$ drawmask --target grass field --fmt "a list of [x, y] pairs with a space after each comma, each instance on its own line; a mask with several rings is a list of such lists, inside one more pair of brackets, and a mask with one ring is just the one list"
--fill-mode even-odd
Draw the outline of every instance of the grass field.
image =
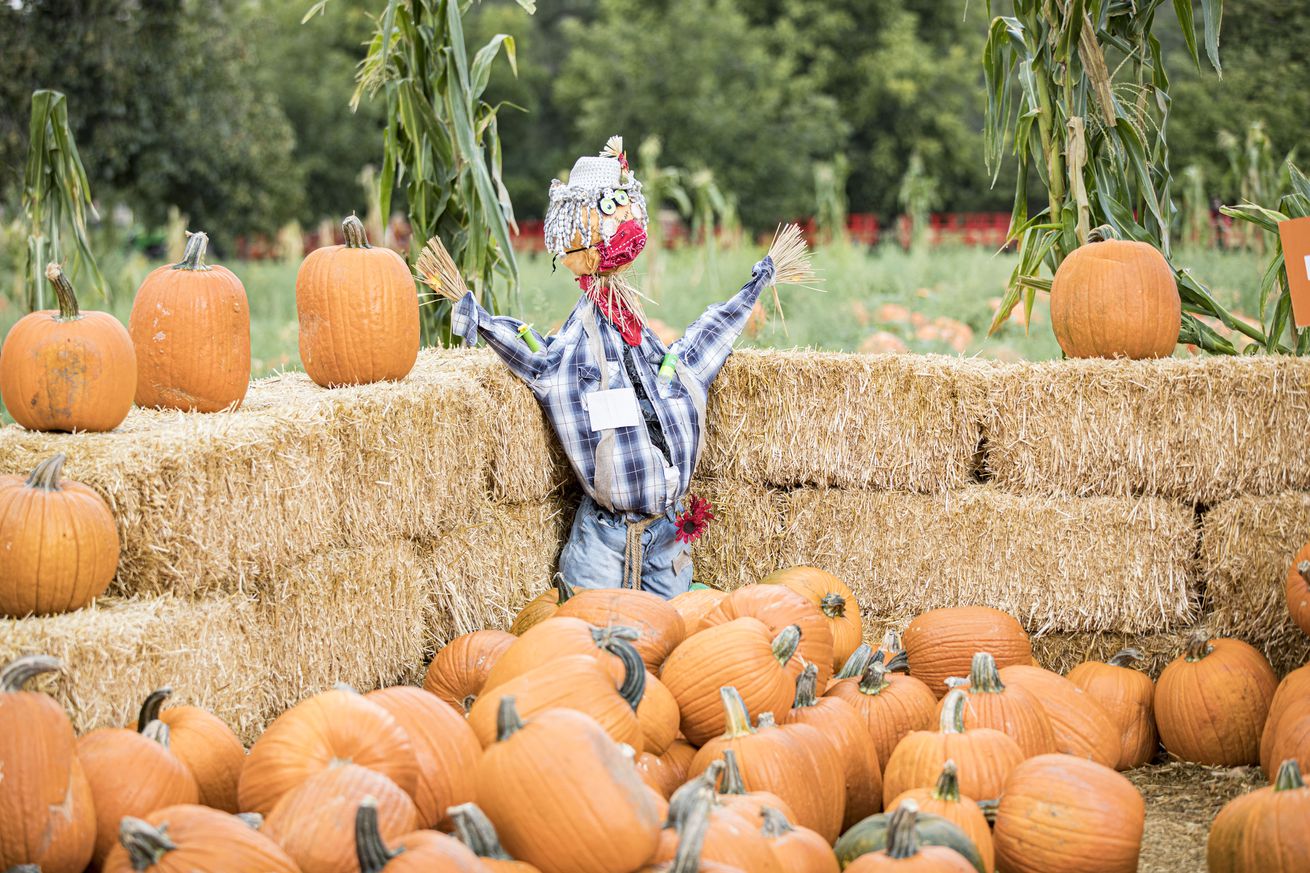
[[[781, 291], [786, 327], [775, 317], [753, 336], [743, 338], [743, 345], [877, 351], [898, 350], [973, 355], [1002, 359], [1048, 359], [1059, 355], [1043, 299], [1034, 307], [1032, 328], [1027, 334], [1017, 318], [991, 339], [985, 333], [1014, 262], [1013, 256], [976, 248], [939, 248], [907, 253], [894, 245], [870, 249], [830, 246], [814, 253], [823, 293], [788, 287]], [[748, 245], [735, 250], [686, 249], [646, 253], [633, 271], [638, 284], [651, 299], [649, 316], [678, 330], [695, 319], [708, 304], [727, 298], [749, 278], [751, 266], [763, 251]], [[253, 369], [256, 376], [299, 367], [294, 292], [296, 265], [272, 262], [228, 263], [244, 281], [251, 304]], [[545, 330], [559, 324], [577, 300], [576, 286], [563, 268], [553, 272], [548, 257], [533, 255], [520, 257], [522, 284], [519, 302], [511, 312]], [[1206, 251], [1185, 252], [1180, 258], [1226, 303], [1254, 315], [1263, 259], [1251, 254]], [[126, 322], [136, 285], [155, 264], [135, 255], [106, 265], [114, 287], [109, 309]], [[9, 294], [0, 297], [0, 331], [7, 331], [22, 313]], [[82, 303], [88, 310], [106, 307], [90, 293]], [[18, 286], [12, 271], [2, 283], [7, 290]]]

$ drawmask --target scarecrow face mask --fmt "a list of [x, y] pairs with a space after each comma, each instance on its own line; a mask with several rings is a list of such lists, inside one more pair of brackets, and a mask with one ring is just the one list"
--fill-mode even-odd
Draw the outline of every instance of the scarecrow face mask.
[[620, 138], [613, 137], [598, 157], [581, 157], [569, 175], [569, 184], [557, 181], [552, 185], [545, 232], [547, 247], [576, 276], [603, 276], [621, 272], [635, 260], [645, 245], [648, 215], [640, 184], [630, 172]]
[[560, 260], [575, 275], [606, 275], [619, 272], [631, 265], [646, 244], [645, 214], [640, 204], [632, 202], [627, 192], [620, 189], [602, 198], [591, 215], [588, 240], [584, 240], [581, 230], [574, 233], [570, 248]]

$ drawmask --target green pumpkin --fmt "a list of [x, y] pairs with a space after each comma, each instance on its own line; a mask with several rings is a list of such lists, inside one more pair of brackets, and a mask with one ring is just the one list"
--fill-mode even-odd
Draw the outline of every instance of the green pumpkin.
[[[862, 855], [883, 850], [887, 845], [891, 813], [880, 813], [867, 817], [850, 827], [836, 842], [834, 851], [843, 870]], [[980, 873], [986, 873], [983, 861], [973, 841], [957, 826], [943, 817], [925, 813], [918, 813], [915, 829], [920, 844], [948, 847], [967, 859]]]

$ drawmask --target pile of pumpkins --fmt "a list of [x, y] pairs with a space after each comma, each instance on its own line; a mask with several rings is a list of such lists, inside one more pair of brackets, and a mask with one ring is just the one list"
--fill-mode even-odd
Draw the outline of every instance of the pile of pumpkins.
[[[30, 430], [60, 432], [114, 430], [134, 406], [212, 413], [234, 410], [243, 402], [250, 380], [250, 317], [246, 292], [240, 280], [225, 267], [205, 264], [206, 233], [190, 234], [181, 262], [151, 271], [137, 291], [127, 329], [110, 313], [81, 310], [72, 283], [58, 264], [49, 264], [46, 273], [59, 309], [37, 311], [19, 319], [0, 348], [0, 396], [15, 421]], [[300, 268], [296, 287], [301, 359], [310, 378], [324, 388], [403, 379], [415, 365], [420, 341], [417, 290], [407, 263], [393, 250], [369, 246], [363, 224], [353, 215], [342, 223], [346, 243], [311, 251]], [[86, 485], [59, 481], [62, 454], [40, 466], [30, 477], [0, 476], [0, 551], [20, 557], [0, 567], [0, 616], [49, 615], [79, 609], [104, 592], [116, 571], [120, 544], [109, 505]], [[46, 518], [46, 525], [27, 523], [28, 518]]]
[[58, 663], [39, 656], [22, 657], [0, 671], [0, 865], [38, 864], [45, 873], [239, 870], [316, 873], [427, 871], [517, 871], [521, 873], [824, 873], [894, 869], [959, 873], [1131, 873], [1137, 866], [1144, 825], [1144, 799], [1120, 771], [1152, 760], [1160, 740], [1178, 758], [1209, 764], [1262, 764], [1275, 783], [1234, 800], [1215, 820], [1209, 846], [1211, 871], [1278, 873], [1310, 869], [1310, 792], [1300, 774], [1310, 763], [1310, 664], [1278, 682], [1264, 657], [1243, 642], [1196, 636], [1156, 682], [1132, 667], [1132, 650], [1058, 675], [1035, 666], [1028, 637], [1012, 615], [975, 607], [926, 611], [874, 649], [862, 641], [861, 620], [849, 588], [826, 572], [797, 566], [735, 591], [696, 589], [669, 601], [632, 589], [574, 591], [562, 581], [524, 607], [509, 632], [485, 629], [458, 637], [434, 656], [421, 687], [397, 686], [360, 694], [344, 686], [309, 697], [277, 718], [247, 751], [221, 720], [193, 706], [166, 707], [167, 688], [145, 700], [136, 728], [101, 728], [76, 738], [66, 715], [50, 697], [21, 686]]

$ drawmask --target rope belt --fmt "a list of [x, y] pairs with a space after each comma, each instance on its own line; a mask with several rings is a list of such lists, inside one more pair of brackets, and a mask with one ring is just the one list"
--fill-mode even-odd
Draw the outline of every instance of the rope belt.
[[643, 544], [642, 539], [644, 533], [649, 526], [663, 516], [653, 516], [636, 522], [628, 523], [627, 527], [625, 557], [625, 577], [623, 581], [623, 587], [638, 590], [642, 589]]

